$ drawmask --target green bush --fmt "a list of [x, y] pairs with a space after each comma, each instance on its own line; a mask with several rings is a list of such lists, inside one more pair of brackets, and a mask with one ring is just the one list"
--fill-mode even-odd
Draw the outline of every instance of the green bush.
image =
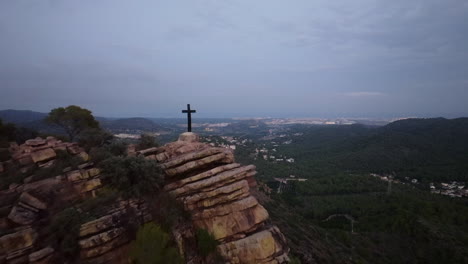
[[214, 236], [204, 229], [197, 229], [196, 233], [197, 241], [198, 252], [203, 256], [205, 257], [216, 251], [216, 246], [218, 245], [218, 241], [215, 240]]
[[0, 189], [2, 190], [8, 188], [10, 184], [15, 183], [22, 183], [23, 179], [27, 177], [29, 175], [21, 173], [19, 165], [15, 164], [7, 166], [6, 171], [5, 171], [1, 174], [0, 175]]
[[301, 263], [300, 259], [294, 256], [292, 256], [291, 255], [289, 264], [301, 264]]
[[165, 232], [159, 226], [154, 223], [147, 223], [139, 229], [136, 236], [136, 240], [131, 243], [130, 256], [134, 264], [176, 264], [183, 263], [183, 260], [178, 253], [177, 248], [170, 246], [170, 236]]
[[112, 155], [117, 156], [126, 156], [127, 152], [127, 148], [128, 144], [125, 142], [121, 140], [114, 140], [109, 144], [105, 146], [106, 150], [110, 152]]
[[57, 214], [54, 218], [53, 218], [49, 228], [49, 234], [51, 234], [51, 240], [56, 243], [58, 247], [67, 259], [72, 258], [76, 256], [80, 249], [78, 243], [79, 232], [81, 224], [85, 222], [90, 219], [86, 215], [81, 213], [74, 208], [68, 208]]
[[155, 193], [160, 189], [163, 182], [163, 175], [160, 168], [155, 161], [147, 160], [142, 157], [112, 157], [101, 162], [100, 166], [107, 177], [104, 178], [109, 182], [109, 186], [117, 190], [125, 197], [141, 197], [148, 194]]
[[110, 205], [112, 205], [119, 197], [118, 192], [114, 190], [107, 187], [104, 187], [96, 192], [96, 197], [88, 198], [82, 202], [77, 206], [83, 211], [94, 217], [98, 217], [104, 215], [108, 210]]
[[94, 128], [96, 129], [88, 129], [82, 132], [79, 136], [78, 143], [87, 151], [88, 151], [94, 147], [101, 147], [111, 142], [113, 138], [112, 134], [108, 132], [98, 128]]
[[107, 159], [112, 157], [112, 153], [109, 152], [106, 148], [102, 147], [93, 147], [90, 151], [89, 150], [90, 160], [96, 164], [98, 164], [103, 161]]
[[35, 181], [43, 179], [57, 176], [63, 173], [63, 170], [68, 167], [76, 170], [78, 165], [84, 163], [83, 159], [79, 156], [73, 156], [64, 150], [57, 150], [56, 153], [57, 157], [53, 166], [46, 168], [39, 168], [35, 167], [31, 173], [34, 173], [34, 179]]
[[147, 149], [153, 147], [157, 147], [158, 145], [156, 141], [155, 137], [149, 134], [141, 134], [137, 147], [137, 150]]
[[96, 164], [98, 164], [103, 161], [107, 159], [111, 158], [115, 156], [119, 157], [123, 157], [126, 156], [127, 152], [127, 148], [128, 144], [126, 142], [119, 140], [114, 140], [109, 143], [99, 147], [97, 146], [91, 147], [89, 153], [92, 161]]
[[166, 192], [159, 192], [157, 196], [153, 198], [151, 203], [149, 203], [149, 208], [154, 221], [160, 224], [164, 230], [169, 230], [178, 223], [190, 221], [190, 213], [185, 210], [183, 204], [170, 195]]

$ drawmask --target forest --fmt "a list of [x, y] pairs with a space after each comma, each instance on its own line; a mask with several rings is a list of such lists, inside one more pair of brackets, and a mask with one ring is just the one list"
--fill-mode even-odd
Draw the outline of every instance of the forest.
[[[249, 137], [253, 140], [246, 146], [236, 148], [238, 161], [255, 164], [259, 173], [257, 178], [271, 188], [268, 198], [267, 208], [272, 215], [273, 222], [279, 225], [288, 238], [294, 253], [306, 262], [311, 261], [337, 263], [350, 262], [361, 263], [466, 263], [468, 259], [468, 198], [452, 198], [429, 193], [429, 183], [458, 181], [467, 183], [468, 174], [468, 118], [447, 120], [446, 118], [401, 120], [382, 127], [372, 127], [361, 125], [339, 126], [292, 126], [280, 133], [287, 136], [266, 141], [259, 137]], [[281, 162], [254, 155], [256, 149], [265, 148], [278, 157], [291, 157], [295, 159], [295, 163]], [[287, 178], [291, 175], [308, 180], [301, 182], [289, 181], [285, 191], [277, 193], [279, 183], [272, 178]], [[390, 183], [369, 175], [373, 173], [389, 175], [400, 182]], [[418, 184], [411, 184], [406, 178], [418, 180]], [[280, 143], [292, 140], [290, 144]]]

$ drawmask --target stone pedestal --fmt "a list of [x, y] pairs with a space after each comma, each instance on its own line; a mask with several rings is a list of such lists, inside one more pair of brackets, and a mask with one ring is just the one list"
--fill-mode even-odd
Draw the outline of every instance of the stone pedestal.
[[181, 141], [189, 143], [195, 142], [199, 142], [199, 136], [196, 134], [192, 132], [185, 132], [180, 135], [178, 141]]

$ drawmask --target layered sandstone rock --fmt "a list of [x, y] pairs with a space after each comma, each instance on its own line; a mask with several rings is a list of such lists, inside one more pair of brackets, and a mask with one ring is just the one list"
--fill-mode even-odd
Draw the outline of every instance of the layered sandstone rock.
[[108, 214], [95, 220], [82, 224], [79, 233], [80, 258], [82, 262], [91, 264], [110, 263], [128, 263], [128, 257], [127, 253], [130, 240], [129, 229], [135, 228], [147, 222], [151, 221], [151, 215], [149, 214], [147, 204], [142, 200], [134, 199], [118, 201], [117, 206], [108, 211]]
[[47, 236], [43, 223], [49, 221], [54, 214], [64, 209], [62, 204], [82, 198], [91, 197], [94, 191], [102, 187], [100, 170], [87, 163], [79, 165], [77, 171], [67, 167], [61, 175], [52, 175], [48, 178], [42, 178], [36, 179], [35, 174], [45, 168], [55, 166], [58, 151], [64, 151], [73, 156], [80, 156], [85, 163], [89, 158], [87, 153], [75, 143], [65, 143], [50, 136], [45, 139], [39, 138], [28, 140], [22, 146], [12, 142], [9, 149], [12, 159], [2, 164], [5, 169], [19, 170], [24, 173], [33, 170], [32, 175], [25, 178], [22, 183], [11, 184], [8, 189], [0, 191], [0, 226], [3, 234], [0, 238], [0, 263], [49, 263], [54, 253], [54, 249], [40, 244], [39, 234]]
[[160, 148], [154, 148], [137, 152], [137, 155], [142, 155], [150, 159], [154, 159], [160, 162], [166, 176], [165, 190], [182, 203], [187, 211], [191, 212], [193, 224], [198, 228], [206, 229], [219, 241], [218, 252], [230, 263], [285, 263], [289, 260], [287, 256], [289, 249], [286, 244], [285, 239], [277, 227], [271, 226], [267, 223], [268, 213], [263, 206], [258, 203], [257, 199], [250, 194], [250, 188], [256, 184], [253, 177], [256, 173], [254, 165], [244, 166], [235, 162], [233, 152], [229, 149], [213, 147], [204, 143], [200, 143], [197, 135], [192, 133], [183, 133], [177, 142], [170, 143]]
[[[140, 155], [159, 162], [166, 175], [165, 191], [180, 201], [191, 214], [192, 222], [177, 223], [172, 232], [179, 250], [189, 263], [206, 263], [202, 257], [186, 258], [195, 254], [193, 246], [196, 227], [206, 229], [219, 241], [218, 252], [230, 263], [284, 263], [288, 261], [287, 254], [289, 250], [281, 233], [277, 228], [268, 224], [268, 213], [250, 193], [250, 189], [256, 184], [253, 177], [256, 173], [254, 165], [244, 166], [235, 162], [233, 152], [229, 149], [213, 147], [199, 142], [199, 137], [192, 133], [183, 133], [179, 140], [161, 147], [132, 152], [132, 155]], [[10, 185], [8, 189], [0, 191], [0, 228], [4, 231], [0, 237], [0, 263], [14, 264], [23, 263], [39, 264], [54, 263], [61, 252], [51, 244], [47, 244], [47, 233], [44, 224], [50, 222], [50, 218], [65, 208], [59, 204], [94, 196], [94, 192], [103, 186], [101, 171], [88, 161], [88, 154], [76, 144], [63, 142], [52, 137], [46, 139], [36, 138], [21, 145], [11, 144], [10, 149], [12, 160], [2, 164], [2, 171], [18, 165], [23, 172], [32, 168], [39, 169], [56, 166], [57, 154], [61, 151], [83, 158], [83, 163], [73, 168], [67, 168], [59, 175], [52, 175], [48, 178], [37, 178], [33, 175], [24, 179], [23, 183]], [[78, 245], [80, 249], [78, 263], [100, 264], [105, 263], [128, 263], [128, 254], [131, 237], [139, 226], [152, 220], [147, 204], [140, 199], [117, 200], [110, 206], [106, 206], [96, 219], [82, 224], [79, 231]]]

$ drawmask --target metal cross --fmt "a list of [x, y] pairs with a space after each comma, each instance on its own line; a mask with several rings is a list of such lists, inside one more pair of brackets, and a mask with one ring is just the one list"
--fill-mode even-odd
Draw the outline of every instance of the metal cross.
[[190, 104], [187, 104], [187, 110], [182, 110], [182, 113], [187, 113], [188, 123], [187, 122], [188, 126], [188, 132], [191, 132], [191, 113], [196, 113], [196, 110], [191, 110], [190, 108]]

